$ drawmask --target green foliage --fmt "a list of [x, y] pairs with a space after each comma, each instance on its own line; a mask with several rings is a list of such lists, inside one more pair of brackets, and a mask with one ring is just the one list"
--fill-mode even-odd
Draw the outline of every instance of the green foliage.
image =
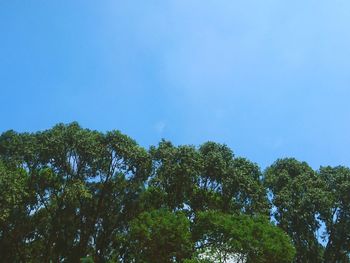
[[327, 234], [329, 239], [325, 251], [325, 261], [330, 262], [343, 262], [345, 263], [350, 262], [349, 254], [350, 242], [350, 232], [349, 234], [350, 225], [350, 169], [342, 166], [335, 167], [331, 167], [321, 167], [319, 174], [326, 184], [325, 189], [328, 193], [328, 205], [320, 212], [327, 227]]
[[[114, 244], [114, 238], [119, 232], [123, 232], [130, 219], [134, 218], [139, 197], [144, 188], [144, 183], [151, 171], [151, 163], [148, 153], [131, 139], [117, 131], [109, 132], [105, 134], [81, 128], [76, 122], [68, 125], [60, 124], [49, 130], [32, 134], [18, 134], [14, 132], [6, 132], [0, 138], [0, 159], [10, 167], [21, 167], [27, 175], [26, 185], [27, 193], [23, 211], [13, 219], [8, 217], [9, 208], [4, 209], [2, 218], [9, 219], [3, 224], [7, 226], [0, 237], [1, 247], [9, 251], [9, 262], [16, 261], [19, 256], [23, 262], [27, 262], [29, 256], [42, 262], [55, 261], [63, 261], [78, 262], [80, 258], [88, 254], [100, 261], [106, 260], [112, 252], [119, 249], [118, 245]], [[11, 188], [7, 188], [21, 200], [21, 189], [22, 181], [12, 179], [12, 173], [8, 173], [7, 177], [1, 176], [2, 184], [11, 182]], [[17, 200], [12, 201], [7, 197], [10, 203], [5, 206], [10, 208], [14, 214]]]
[[188, 204], [192, 197], [200, 171], [202, 163], [199, 154], [193, 146], [186, 146], [174, 147], [170, 142], [162, 141], [157, 147], [151, 147], [150, 151], [154, 164], [154, 171], [150, 181], [150, 185], [158, 188], [165, 193], [166, 205], [171, 209], [178, 209], [183, 208], [184, 204]]
[[11, 218], [13, 212], [20, 210], [23, 208], [22, 206], [28, 196], [26, 184], [27, 184], [27, 177], [25, 171], [18, 169], [8, 169], [4, 164], [0, 162], [0, 201], [1, 205], [0, 218], [0, 225], [2, 225]]
[[0, 163], [0, 250], [1, 260], [7, 262], [14, 260], [18, 261], [27, 257], [25, 249], [25, 245], [24, 241], [27, 236], [27, 231], [28, 227], [27, 223], [30, 219], [29, 216], [28, 205], [30, 205], [31, 201], [27, 186], [28, 182], [28, 178], [26, 173], [24, 170], [12, 167], [8, 167], [1, 162]]
[[[263, 173], [256, 164], [244, 158], [236, 157], [230, 148], [222, 144], [207, 142], [198, 147], [186, 145], [176, 146], [165, 140], [147, 151], [130, 138], [116, 130], [104, 133], [81, 128], [77, 123], [59, 124], [48, 130], [32, 133], [3, 132], [0, 137], [0, 249], [1, 261], [8, 262], [155, 262], [212, 262], [203, 258], [202, 253], [211, 253], [212, 258], [235, 254], [250, 262], [349, 262], [350, 193], [350, 169], [345, 167], [323, 167], [316, 173], [305, 163], [290, 159], [278, 160]], [[329, 239], [325, 249], [321, 246], [316, 234], [323, 222]], [[275, 221], [278, 228], [269, 222]]]
[[187, 217], [181, 212], [174, 213], [166, 210], [153, 210], [153, 211], [141, 213], [138, 217], [131, 221], [130, 228], [127, 238], [130, 249], [128, 257], [135, 260], [138, 262], [155, 262], [153, 263], [181, 262], [186, 258], [190, 257], [192, 252], [193, 246], [191, 239], [190, 223]]
[[274, 226], [264, 217], [251, 217], [244, 215], [235, 216], [221, 213], [217, 211], [200, 212], [195, 221], [194, 234], [201, 251], [208, 252], [211, 256], [217, 260], [221, 260], [230, 256], [238, 257], [249, 262], [263, 263], [264, 262], [276, 263], [281, 262], [291, 262], [294, 256], [295, 251], [290, 239], [284, 232]]
[[320, 224], [317, 218], [321, 210], [327, 203], [327, 193], [324, 189], [322, 180], [317, 175], [305, 162], [300, 162], [294, 159], [282, 159], [277, 161], [267, 169], [265, 174], [266, 178], [266, 184], [273, 194], [272, 198], [272, 202], [276, 209], [273, 213], [274, 218], [282, 229], [292, 238], [297, 251], [296, 262], [321, 262], [323, 250], [316, 237], [316, 231], [320, 228]]
[[154, 161], [154, 171], [149, 184], [159, 189], [165, 193], [166, 205], [172, 209], [181, 209], [185, 207], [192, 212], [200, 211], [204, 211], [208, 209], [220, 209], [221, 211], [233, 213], [262, 214], [268, 214], [269, 206], [265, 189], [262, 182], [260, 169], [257, 165], [243, 158], [235, 158], [231, 150], [225, 145], [218, 144], [213, 142], [208, 142], [202, 145], [197, 149], [192, 146], [183, 146], [175, 147], [169, 142], [163, 141], [156, 147], [152, 147], [150, 152]]
[[93, 259], [90, 257], [84, 257], [86, 258], [82, 258], [80, 259], [81, 263], [94, 263]]

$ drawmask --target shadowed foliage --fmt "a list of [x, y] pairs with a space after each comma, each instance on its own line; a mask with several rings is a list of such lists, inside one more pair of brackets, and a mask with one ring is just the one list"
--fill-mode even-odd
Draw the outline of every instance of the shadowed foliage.
[[[210, 252], [221, 263], [226, 256], [238, 256], [247, 262], [349, 262], [349, 234], [350, 223], [349, 197], [350, 173], [347, 167], [322, 167], [316, 172], [306, 163], [291, 159], [279, 159], [262, 173], [258, 165], [242, 157], [236, 157], [230, 148], [222, 144], [207, 142], [198, 147], [189, 145], [176, 146], [165, 140], [147, 150], [119, 131], [100, 132], [82, 128], [77, 123], [59, 124], [48, 130], [32, 133], [3, 132], [0, 137], [0, 249], [1, 261], [8, 262], [165, 262], [209, 262], [199, 255]], [[326, 246], [321, 246], [321, 238], [325, 239]]]

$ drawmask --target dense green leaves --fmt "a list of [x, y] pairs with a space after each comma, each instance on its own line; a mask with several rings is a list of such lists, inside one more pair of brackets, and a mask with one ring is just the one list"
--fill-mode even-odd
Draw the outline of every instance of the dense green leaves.
[[328, 242], [325, 251], [325, 260], [328, 262], [350, 262], [349, 256], [350, 244], [350, 172], [350, 168], [339, 166], [337, 167], [321, 167], [319, 174], [322, 179], [326, 182], [326, 190], [329, 194], [328, 205], [324, 207], [321, 213], [324, 219], [327, 229]]
[[30, 221], [28, 204], [29, 206], [31, 202], [28, 190], [28, 178], [26, 173], [21, 169], [16, 169], [7, 167], [2, 163], [0, 161], [0, 250], [1, 260], [10, 262], [12, 259], [17, 261], [25, 259], [27, 256], [25, 250], [25, 241], [28, 236], [28, 226], [26, 222]]
[[142, 213], [130, 223], [130, 229], [127, 238], [130, 249], [128, 257], [130, 261], [143, 262], [165, 263], [170, 262], [181, 262], [192, 255], [193, 245], [191, 238], [190, 225], [190, 221], [183, 213], [179, 212], [174, 213], [166, 210], [156, 210]]
[[[133, 140], [117, 131], [103, 133], [81, 128], [77, 123], [59, 124], [49, 130], [33, 133], [4, 132], [0, 137], [0, 248], [1, 262], [136, 262], [225, 262], [225, 255], [248, 262], [349, 262], [350, 242], [349, 230], [350, 226], [350, 170], [345, 167], [321, 167], [319, 171], [315, 171], [305, 163], [292, 159], [278, 160], [263, 173], [256, 164], [244, 158], [236, 157], [226, 145], [208, 142], [198, 146], [176, 146], [167, 141], [162, 141], [148, 151], [141, 147]], [[320, 245], [322, 237], [327, 246]]]
[[321, 262], [322, 249], [315, 235], [320, 226], [319, 222], [317, 219], [325, 193], [322, 188], [322, 183], [313, 170], [304, 162], [300, 162], [294, 159], [282, 159], [277, 161], [266, 170], [266, 183], [272, 194], [272, 202], [275, 207], [273, 215], [279, 226], [291, 236], [297, 249], [296, 262]]
[[215, 259], [219, 262], [225, 262], [225, 259], [233, 258], [255, 263], [264, 262], [276, 263], [291, 262], [294, 256], [295, 251], [290, 239], [283, 231], [274, 226], [264, 217], [250, 217], [246, 215], [230, 215], [221, 213], [217, 211], [200, 212], [195, 220], [194, 233], [197, 243], [204, 255], [208, 254], [206, 258]]
[[[27, 198], [25, 206], [27, 214], [23, 215], [27, 224], [24, 230], [20, 229], [21, 223], [12, 227], [17, 230], [21, 230], [22, 239], [12, 247], [20, 244], [31, 251], [31, 257], [43, 262], [51, 260], [76, 262], [85, 255], [91, 255], [102, 261], [111, 253], [114, 237], [118, 232], [124, 230], [130, 219], [134, 217], [138, 199], [144, 188], [144, 182], [150, 173], [151, 165], [148, 153], [128, 137], [118, 132], [109, 132], [105, 134], [81, 128], [77, 123], [66, 125], [59, 124], [50, 130], [33, 134], [19, 134], [12, 132], [4, 133], [0, 139], [1, 158], [8, 166], [21, 168], [27, 175]], [[22, 183], [19, 178], [13, 179], [3, 176], [4, 185], [8, 180], [12, 180], [12, 187], [17, 189]], [[11, 199], [1, 205], [8, 211]], [[8, 242], [9, 234], [5, 234], [1, 241]], [[8, 220], [7, 226], [15, 224], [16, 220]], [[16, 253], [12, 253], [14, 262]], [[12, 204], [12, 210], [16, 207]]]

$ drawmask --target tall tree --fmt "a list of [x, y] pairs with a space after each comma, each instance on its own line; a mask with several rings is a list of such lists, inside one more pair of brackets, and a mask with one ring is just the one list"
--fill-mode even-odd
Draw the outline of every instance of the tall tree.
[[149, 185], [157, 188], [163, 191], [166, 204], [171, 210], [182, 209], [190, 205], [190, 201], [194, 193], [196, 184], [202, 165], [202, 161], [198, 152], [193, 146], [183, 146], [175, 147], [169, 142], [163, 141], [159, 143], [158, 147], [151, 147], [150, 151], [153, 161], [154, 172], [149, 181]]
[[298, 263], [313, 262], [322, 262], [322, 247], [317, 240], [316, 233], [320, 226], [320, 222], [317, 218], [321, 209], [324, 205], [326, 195], [323, 189], [322, 181], [308, 164], [304, 162], [300, 162], [292, 158], [278, 160], [265, 171], [266, 184], [271, 192], [272, 196], [271, 200], [274, 207], [272, 214], [273, 218], [277, 221], [278, 226], [282, 228], [292, 239], [295, 245], [297, 253], [294, 261]]
[[200, 146], [199, 151], [201, 155], [203, 164], [199, 179], [199, 184], [197, 190], [197, 195], [195, 198], [197, 210], [215, 209], [219, 209], [224, 212], [254, 214], [268, 214], [269, 207], [265, 188], [262, 181], [262, 175], [259, 167], [255, 164], [246, 159], [239, 157], [235, 158], [233, 152], [225, 145], [219, 144], [212, 142], [208, 142]]
[[350, 169], [342, 166], [334, 167], [326, 166], [328, 167], [321, 167], [319, 171], [319, 175], [325, 181], [326, 190], [329, 194], [328, 200], [330, 205], [323, 207], [325, 208], [322, 213], [322, 216], [326, 225], [326, 229], [328, 238], [328, 242], [326, 248], [324, 258], [325, 262], [341, 262], [343, 263], [350, 262], [350, 231], [349, 233], [350, 225]]
[[[34, 200], [27, 199], [30, 205], [27, 234], [33, 236], [29, 239], [24, 239], [26, 246], [34, 249], [31, 253], [36, 258], [46, 262], [50, 260], [59, 261], [65, 260], [76, 262], [85, 255], [92, 255], [102, 261], [110, 254], [112, 250], [118, 248], [118, 244], [113, 244], [115, 234], [119, 231], [123, 231], [129, 220], [135, 216], [138, 197], [143, 190], [145, 181], [150, 173], [151, 163], [148, 153], [131, 139], [117, 131], [109, 132], [105, 134], [81, 128], [76, 122], [68, 125], [60, 124], [49, 130], [32, 134], [19, 134], [12, 132], [4, 133], [0, 139], [0, 149], [1, 159], [10, 165], [16, 164], [27, 172], [29, 178], [28, 187], [33, 194]], [[15, 240], [12, 246], [16, 246]]]

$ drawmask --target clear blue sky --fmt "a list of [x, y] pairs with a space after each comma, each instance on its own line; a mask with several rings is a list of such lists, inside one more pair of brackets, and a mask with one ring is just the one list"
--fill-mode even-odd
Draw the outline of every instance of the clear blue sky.
[[237, 155], [245, 156], [264, 167], [280, 157], [292, 156], [306, 161], [315, 168], [321, 165], [350, 165], [350, 14], [350, 0], [298, 0], [292, 1], [262, 0], [195, 0], [124, 1], [56, 0], [44, 1], [0, 0], [0, 130], [34, 131], [49, 128], [59, 122], [78, 121], [82, 126], [103, 131], [118, 129], [137, 140], [140, 144], [147, 147], [164, 137], [178, 144], [198, 144], [211, 140], [228, 144]]

